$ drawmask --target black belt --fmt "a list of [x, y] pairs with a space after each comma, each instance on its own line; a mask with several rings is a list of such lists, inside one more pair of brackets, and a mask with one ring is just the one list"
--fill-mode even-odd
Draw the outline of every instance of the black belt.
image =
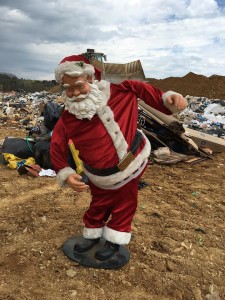
[[130, 150], [126, 156], [119, 162], [119, 164], [113, 167], [108, 168], [104, 169], [97, 169], [87, 165], [84, 162], [83, 164], [86, 169], [90, 172], [95, 175], [102, 176], [108, 176], [124, 170], [125, 170], [130, 163], [135, 159], [135, 154], [140, 145], [142, 140], [143, 140], [143, 136], [141, 132], [138, 129], [137, 131], [131, 145]]

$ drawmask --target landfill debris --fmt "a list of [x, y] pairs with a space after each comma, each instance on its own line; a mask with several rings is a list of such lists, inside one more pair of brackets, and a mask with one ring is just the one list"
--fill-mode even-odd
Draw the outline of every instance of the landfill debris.
[[16, 92], [12, 91], [14, 92], [3, 93], [2, 99], [0, 103], [0, 126], [9, 125], [14, 125], [20, 128], [28, 129], [33, 126], [37, 126], [43, 123], [42, 109], [47, 102], [62, 103], [62, 99], [59, 93], [53, 94], [45, 91], [41, 92], [30, 93], [20, 92]]
[[200, 192], [196, 191], [197, 192], [192, 192], [192, 196], [197, 197], [201, 194]]
[[[3, 93], [2, 100], [0, 103], [0, 127], [8, 123], [15, 124], [19, 124], [19, 127], [24, 128], [30, 125], [33, 126], [43, 121], [43, 117], [41, 115], [43, 107], [47, 102], [60, 103], [64, 103], [60, 93], [52, 93], [44, 91], [42, 92], [29, 93], [21, 92], [15, 92]], [[210, 134], [225, 139], [225, 100], [217, 99], [209, 99], [205, 97], [198, 97], [188, 95], [185, 97], [188, 103], [187, 108], [178, 115], [179, 119], [183, 122], [184, 126]]]
[[149, 186], [149, 183], [146, 182], [142, 180], [139, 180], [138, 185], [138, 190], [142, 190], [141, 189], [146, 187]]
[[195, 231], [198, 232], [202, 232], [200, 233], [206, 234], [206, 231], [202, 228], [196, 228]]
[[[190, 138], [185, 134], [185, 129], [182, 123], [179, 119], [172, 115], [167, 115], [163, 113], [158, 111], [145, 103], [141, 100], [139, 100], [138, 105], [139, 110], [138, 115], [138, 123], [140, 128], [150, 140], [152, 146], [152, 150], [155, 156], [153, 160], [163, 164], [175, 163], [181, 161], [188, 161], [191, 157], [195, 157], [195, 162], [200, 159], [200, 161], [211, 158], [210, 154], [200, 147]], [[164, 153], [167, 147], [170, 151], [166, 150], [166, 156], [165, 154], [159, 158], [156, 157], [160, 155], [159, 149], [163, 149]]]
[[211, 134], [207, 134], [201, 131], [194, 130], [190, 128], [187, 127], [185, 130], [185, 135], [190, 138], [200, 147], [206, 152], [210, 155], [215, 152], [225, 152], [225, 139], [224, 139], [220, 137], [216, 137], [216, 136]]
[[204, 238], [201, 236], [197, 236], [196, 241], [199, 246], [203, 246], [204, 242]]
[[[150, 140], [152, 144], [152, 151], [149, 162], [151, 163], [172, 164], [183, 161], [192, 164], [211, 158], [213, 153], [225, 151], [225, 100], [217, 99], [209, 99], [205, 97], [186, 96], [188, 107], [182, 112], [176, 116], [177, 121], [173, 121], [168, 125], [169, 129], [173, 133], [166, 142], [153, 131], [144, 128], [145, 119], [143, 114], [139, 116], [139, 124], [141, 128]], [[11, 126], [17, 128], [25, 129], [27, 133], [26, 136], [30, 142], [31, 146], [33, 141], [37, 147], [43, 147], [37, 150], [38, 154], [46, 153], [41, 157], [35, 156], [36, 163], [46, 170], [50, 169], [48, 152], [45, 150], [49, 148], [52, 130], [63, 108], [63, 100], [60, 93], [40, 92], [30, 93], [14, 92], [3, 93], [0, 105], [0, 126]], [[41, 143], [37, 145], [37, 141], [43, 141], [43, 146]], [[178, 145], [180, 147], [179, 152], [175, 149]], [[0, 144], [0, 155], [1, 151], [2, 142]], [[196, 151], [201, 154], [196, 156]], [[139, 188], [144, 188], [140, 184]], [[180, 143], [183, 139], [184, 144]], [[49, 108], [44, 111], [45, 107]], [[152, 124], [148, 124], [151, 128]]]
[[198, 97], [186, 95], [186, 99], [188, 103], [188, 107], [183, 111], [179, 115], [180, 120], [183, 120], [184, 126], [209, 134], [225, 139], [225, 100], [217, 99], [209, 99], [205, 97]]
[[17, 169], [18, 165], [22, 163], [24, 164], [25, 162], [28, 166], [30, 164], [34, 164], [35, 162], [34, 158], [32, 157], [28, 157], [26, 160], [19, 158], [16, 156], [12, 154], [8, 153], [3, 153], [4, 160], [6, 161], [7, 165], [10, 169]]
[[153, 151], [155, 152], [153, 152], [155, 157], [159, 159], [164, 159], [169, 157], [170, 155], [170, 149], [167, 147], [160, 147], [157, 149]]
[[56, 176], [56, 172], [54, 170], [50, 169], [44, 170], [46, 169], [41, 169], [40, 173], [39, 171], [39, 176], [43, 176], [54, 177]]

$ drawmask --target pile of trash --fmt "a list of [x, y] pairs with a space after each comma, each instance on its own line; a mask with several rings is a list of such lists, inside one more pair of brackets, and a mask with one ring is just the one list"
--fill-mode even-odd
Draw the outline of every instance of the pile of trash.
[[[139, 101], [139, 114], [138, 127], [142, 129], [149, 139], [152, 145], [152, 157], [155, 163], [175, 163], [179, 161], [197, 162], [210, 158], [213, 152], [225, 152], [225, 101], [218, 99], [209, 99], [204, 97], [187, 96], [186, 98], [188, 102], [188, 107], [177, 116], [167, 116], [151, 108], [142, 101]], [[0, 154], [7, 149], [6, 156], [2, 159], [5, 164], [7, 159], [16, 159], [12, 164], [8, 161], [9, 166], [16, 164], [20, 165], [20, 171], [22, 170], [26, 173], [29, 168], [26, 159], [34, 158], [32, 165], [36, 168], [35, 172], [39, 171], [35, 165], [37, 164], [44, 169], [51, 169], [49, 150], [52, 131], [61, 114], [64, 107], [63, 100], [59, 94], [54, 94], [44, 91], [40, 92], [26, 94], [13, 92], [9, 93], [4, 93], [0, 106], [0, 126], [11, 126], [19, 128], [26, 129], [27, 133], [25, 137], [21, 139], [12, 139], [6, 138], [0, 142]], [[68, 159], [76, 170], [77, 165], [71, 151]], [[21, 161], [25, 164], [21, 168]]]
[[2, 99], [0, 99], [0, 126], [8, 125], [26, 129], [35, 126], [39, 125], [43, 122], [42, 113], [44, 105], [48, 102], [62, 103], [62, 99], [59, 94], [54, 94], [44, 91], [42, 92], [31, 93], [25, 94], [27, 93], [17, 92], [3, 93]]
[[209, 99], [205, 97], [196, 97], [187, 95], [186, 98], [188, 102], [188, 107], [183, 112], [179, 114], [179, 119], [183, 121], [185, 127], [191, 128], [199, 131], [219, 137], [225, 139], [225, 100], [215, 99]]
[[0, 153], [1, 163], [6, 165], [11, 169], [16, 169], [20, 175], [27, 174], [34, 177], [41, 176], [54, 176], [56, 175], [52, 168], [50, 157], [50, 143], [52, 131], [60, 116], [64, 107], [64, 106], [59, 99], [58, 95], [52, 95], [45, 92], [28, 95], [23, 99], [14, 93], [6, 95], [4, 99], [6, 101], [2, 106], [1, 115], [0, 113], [1, 126], [11, 126], [17, 128], [21, 128], [26, 130], [26, 134], [24, 138], [20, 138], [11, 136], [6, 136], [0, 143]]
[[[41, 116], [44, 106], [47, 102], [64, 103], [59, 93], [54, 94], [43, 91], [44, 92], [28, 93], [29, 94], [12, 92], [3, 94], [3, 97], [0, 101], [0, 126], [7, 125], [14, 125], [21, 128], [25, 128], [39, 125], [43, 122], [43, 118]], [[186, 98], [188, 102], [188, 107], [181, 113], [177, 116], [183, 123], [184, 127], [192, 128], [192, 129], [200, 131], [225, 139], [225, 100], [215, 99], [211, 99], [204, 97], [191, 96], [187, 95]]]

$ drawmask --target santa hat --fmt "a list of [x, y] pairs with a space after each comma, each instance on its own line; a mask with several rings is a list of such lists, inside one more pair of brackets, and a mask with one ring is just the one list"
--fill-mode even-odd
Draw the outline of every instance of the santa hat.
[[55, 72], [55, 78], [58, 83], [62, 83], [62, 78], [64, 74], [66, 74], [73, 77], [77, 77], [83, 75], [95, 75], [95, 78], [100, 81], [101, 79], [101, 71], [90, 64], [89, 60], [85, 57], [82, 55], [73, 55], [71, 56], [65, 57], [60, 63], [56, 69]]

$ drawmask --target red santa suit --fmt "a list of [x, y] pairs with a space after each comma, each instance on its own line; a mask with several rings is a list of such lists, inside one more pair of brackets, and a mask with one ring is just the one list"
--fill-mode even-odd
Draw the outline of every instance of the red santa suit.
[[[61, 186], [65, 185], [65, 181], [69, 175], [76, 172], [68, 165], [68, 140], [71, 138], [79, 152], [80, 159], [84, 162], [84, 171], [88, 178], [92, 197], [89, 209], [85, 212], [83, 220], [85, 225], [83, 235], [86, 238], [94, 238], [103, 237], [110, 242], [118, 244], [128, 244], [131, 236], [131, 222], [135, 213], [137, 205], [138, 183], [139, 179], [146, 167], [151, 148], [148, 139], [141, 133], [143, 137], [131, 161], [124, 170], [120, 170], [113, 174], [104, 175], [104, 170], [117, 166], [128, 154], [137, 131], [138, 111], [138, 98], [143, 100], [147, 104], [160, 111], [167, 114], [171, 113], [164, 104], [166, 96], [170, 94], [163, 95], [162, 91], [148, 84], [142, 82], [130, 80], [126, 80], [120, 84], [113, 84], [105, 81], [101, 81], [97, 83], [101, 92], [102, 102], [95, 115], [91, 120], [85, 119], [79, 119], [73, 114], [65, 110], [56, 125], [54, 129], [51, 141], [51, 160], [55, 170], [57, 171], [57, 180]], [[92, 169], [102, 170], [103, 174], [93, 173]]]

